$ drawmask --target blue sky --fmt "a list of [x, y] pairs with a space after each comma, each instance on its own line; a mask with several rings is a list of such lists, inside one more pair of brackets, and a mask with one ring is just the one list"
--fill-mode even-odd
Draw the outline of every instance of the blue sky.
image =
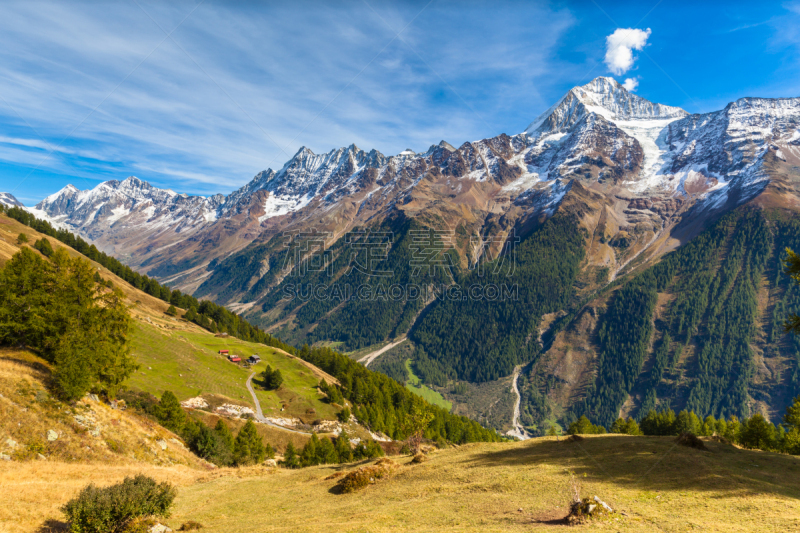
[[[403, 3], [370, 1], [281, 3], [198, 1], [158, 3], [131, 0], [124, 2], [4, 2], [0, 10], [0, 186], [30, 206], [69, 183], [85, 190], [102, 181], [135, 175], [158, 186], [192, 194], [230, 193], [267, 167], [279, 169], [303, 144], [318, 153], [352, 143], [390, 155], [408, 148], [421, 152], [443, 138], [454, 145], [502, 133], [518, 133], [570, 88], [602, 75], [635, 80], [637, 95], [694, 112], [712, 111], [741, 96], [800, 96], [800, 3], [732, 2], [607, 2], [460, 2], [443, 0]], [[630, 65], [606, 60], [610, 36], [620, 29], [642, 30], [617, 36], [643, 38], [637, 43], [623, 39], [614, 46], [633, 46]]]

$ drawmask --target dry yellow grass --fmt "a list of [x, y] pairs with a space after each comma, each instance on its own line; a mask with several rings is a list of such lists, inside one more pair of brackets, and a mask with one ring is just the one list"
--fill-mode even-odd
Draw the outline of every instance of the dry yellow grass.
[[292, 471], [259, 467], [203, 473], [183, 467], [168, 468], [101, 465], [88, 469], [75, 465], [48, 463], [11, 464], [0, 469], [0, 493], [17, 495], [10, 507], [0, 511], [0, 527], [10, 532], [32, 531], [49, 519], [59, 519], [58, 508], [90, 481], [106, 484], [141, 471], [160, 480], [169, 480], [179, 485], [174, 514], [166, 522], [174, 528], [189, 520], [198, 520], [208, 531], [240, 533], [254, 532], [337, 531], [369, 532], [410, 531], [480, 532], [559, 531], [566, 527], [558, 521], [568, 513], [571, 488], [576, 481], [582, 497], [597, 496], [629, 516], [607, 523], [594, 523], [579, 527], [617, 531], [794, 531], [800, 529], [800, 476], [800, 460], [796, 457], [742, 450], [721, 443], [707, 442], [709, 453], [676, 445], [672, 437], [636, 437], [607, 435], [589, 437], [576, 443], [543, 438], [523, 443], [475, 444], [433, 453], [424, 464], [411, 465], [408, 457], [396, 461], [401, 465], [392, 477], [353, 494], [336, 494], [331, 491], [339, 481], [329, 474], [357, 467], [316, 467]]
[[[72, 461], [77, 462], [145, 463], [171, 465], [178, 463], [201, 467], [205, 464], [182, 446], [174, 434], [154, 423], [131, 412], [116, 410], [102, 403], [85, 399], [70, 406], [54, 399], [46, 387], [50, 372], [47, 363], [29, 352], [6, 348], [0, 350], [0, 451], [18, 460], [37, 460], [40, 455], [48, 460]], [[49, 431], [54, 431], [58, 438], [51, 442], [47, 437]]]

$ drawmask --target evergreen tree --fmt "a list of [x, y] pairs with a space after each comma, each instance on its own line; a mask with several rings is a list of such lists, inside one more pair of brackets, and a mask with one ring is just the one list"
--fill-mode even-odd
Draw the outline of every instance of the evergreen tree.
[[49, 258], [53, 255], [54, 251], [48, 239], [42, 238], [35, 241], [33, 247], [42, 253], [44, 256]]
[[162, 395], [161, 400], [155, 410], [156, 416], [164, 427], [175, 432], [180, 432], [186, 424], [187, 420], [187, 416], [175, 395], [170, 391], [165, 391]]
[[686, 433], [690, 433], [698, 436], [701, 432], [702, 425], [699, 419], [694, 412], [688, 412], [684, 410], [679, 413], [679, 414], [676, 420], [674, 432], [678, 434]]
[[353, 459], [353, 455], [349, 438], [349, 437], [344, 428], [336, 439], [334, 444], [338, 462], [343, 463], [351, 462]]
[[283, 382], [283, 378], [280, 369], [276, 369], [273, 373], [270, 380], [270, 386], [271, 390], [277, 390], [281, 386]]
[[351, 415], [351, 411], [348, 407], [344, 407], [342, 410], [337, 413], [337, 417], [340, 422], [345, 423], [349, 422]]
[[22, 244], [30, 242], [28, 236], [24, 233], [20, 233], [17, 240], [17, 244], [21, 245]]
[[227, 424], [222, 420], [224, 419], [219, 419], [214, 429], [214, 430], [225, 444], [228, 448], [233, 449], [235, 439]]
[[625, 429], [624, 433], [630, 435], [641, 435], [642, 433], [638, 424], [633, 418], [629, 417], [626, 422]]
[[170, 316], [177, 316], [178, 312], [175, 306], [174, 305], [170, 305], [166, 311], [165, 314], [169, 315]]
[[248, 420], [240, 430], [236, 437], [233, 450], [234, 460], [237, 465], [243, 465], [263, 462], [266, 454], [261, 436], [258, 434], [256, 426], [252, 420]]
[[791, 405], [787, 406], [787, 411], [783, 418], [783, 422], [788, 426], [795, 428], [800, 429], [800, 396], [796, 397]]
[[767, 450], [774, 448], [775, 443], [775, 427], [758, 412], [752, 417], [745, 421], [742, 425], [739, 443], [747, 448]]
[[48, 262], [29, 248], [23, 248], [0, 270], [0, 344], [27, 346], [55, 365], [56, 383], [65, 399], [76, 399], [92, 388], [114, 396], [124, 380], [135, 370], [136, 364], [129, 354], [128, 339], [130, 317], [121, 291], [94, 282], [95, 271], [88, 262], [80, 258], [72, 258], [62, 247], [53, 252]]
[[285, 450], [284, 454], [284, 458], [280, 465], [290, 468], [298, 468], [301, 466], [299, 457], [298, 457], [296, 449], [292, 442], [289, 442]]
[[317, 450], [317, 458], [320, 464], [336, 464], [340, 462], [333, 443], [328, 437], [324, 437], [319, 440], [319, 446]]
[[619, 434], [622, 433], [626, 433], [626, 421], [622, 418], [618, 418], [614, 423], [609, 431], [611, 433], [615, 433]]
[[311, 438], [303, 448], [300, 455], [300, 460], [303, 467], [311, 466], [319, 464], [319, 452], [320, 442], [316, 434], [317, 433], [312, 433]]

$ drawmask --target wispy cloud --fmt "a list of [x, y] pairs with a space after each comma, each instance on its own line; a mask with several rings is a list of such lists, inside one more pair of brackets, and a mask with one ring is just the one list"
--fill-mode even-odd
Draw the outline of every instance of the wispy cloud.
[[[0, 25], [0, 114], [0, 159], [32, 168], [105, 98], [103, 104], [29, 177], [34, 187], [41, 172], [96, 178], [121, 178], [130, 173], [177, 190], [202, 193], [229, 192], [268, 166], [278, 167], [303, 144], [318, 152], [353, 143], [392, 154], [409, 147], [420, 151], [442, 138], [454, 144], [504, 132], [514, 133], [551, 102], [539, 95], [556, 81], [553, 74], [566, 68], [553, 49], [574, 21], [570, 12], [539, 6], [514, 5], [520, 16], [511, 20], [491, 5], [434, 3], [345, 90], [345, 86], [425, 4], [374, 5], [379, 17], [362, 3], [304, 6], [209, 3], [202, 4], [172, 35], [178, 45], [163, 37], [177, 26], [196, 3], [141, 4], [149, 18], [134, 3], [13, 3], [5, 6]], [[503, 39], [487, 28], [503, 27]], [[302, 135], [294, 137], [330, 104]]]

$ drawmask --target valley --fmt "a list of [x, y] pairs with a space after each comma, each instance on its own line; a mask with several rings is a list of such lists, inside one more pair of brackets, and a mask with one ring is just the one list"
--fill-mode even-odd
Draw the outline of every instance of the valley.
[[[135, 178], [107, 183], [85, 192], [71, 186], [43, 200], [32, 211], [81, 234], [103, 249], [171, 286], [227, 306], [279, 338], [296, 345], [335, 346], [372, 367], [403, 338], [418, 378], [444, 395], [443, 403], [487, 421], [503, 433], [514, 429], [514, 402], [495, 397], [471, 406], [448, 390], [509, 380], [517, 365], [537, 370], [520, 378], [520, 421], [526, 432], [539, 435], [553, 422], [565, 428], [582, 413], [590, 391], [602, 386], [598, 362], [609, 349], [597, 339], [608, 309], [633, 279], [713, 228], [726, 213], [762, 210], [766, 220], [795, 219], [798, 208], [796, 132], [800, 118], [798, 99], [742, 98], [715, 112], [699, 114], [644, 100], [610, 78], [600, 77], [567, 93], [520, 134], [499, 136], [454, 147], [443, 141], [421, 154], [408, 151], [389, 157], [351, 145], [320, 155], [303, 148], [278, 171], [267, 169], [230, 196], [194, 197], [159, 189]], [[614, 407], [639, 418], [651, 406], [693, 407], [686, 392], [698, 378], [694, 358], [677, 367], [670, 393], [644, 401], [642, 385], [628, 384]], [[752, 380], [734, 412], [741, 416], [757, 411], [774, 418], [797, 391], [790, 384], [759, 385]], [[766, 352], [792, 359], [792, 348], [773, 334], [775, 316], [755, 319], [767, 329], [756, 336], [774, 344]], [[535, 341], [545, 316], [557, 314], [547, 349]], [[678, 324], [656, 319], [654, 338], [679, 335]], [[678, 300], [692, 287], [677, 283], [657, 297]], [[488, 288], [502, 300], [474, 300], [469, 292]], [[635, 361], [652, 359], [654, 347], [648, 339], [648, 348]], [[719, 406], [707, 405], [702, 414], [724, 414]], [[410, 374], [397, 368], [393, 375], [407, 380]], [[507, 404], [505, 415], [487, 414]], [[750, 359], [765, 348], [753, 344]], [[777, 363], [786, 377], [787, 363]], [[609, 425], [610, 412], [600, 418]]]

